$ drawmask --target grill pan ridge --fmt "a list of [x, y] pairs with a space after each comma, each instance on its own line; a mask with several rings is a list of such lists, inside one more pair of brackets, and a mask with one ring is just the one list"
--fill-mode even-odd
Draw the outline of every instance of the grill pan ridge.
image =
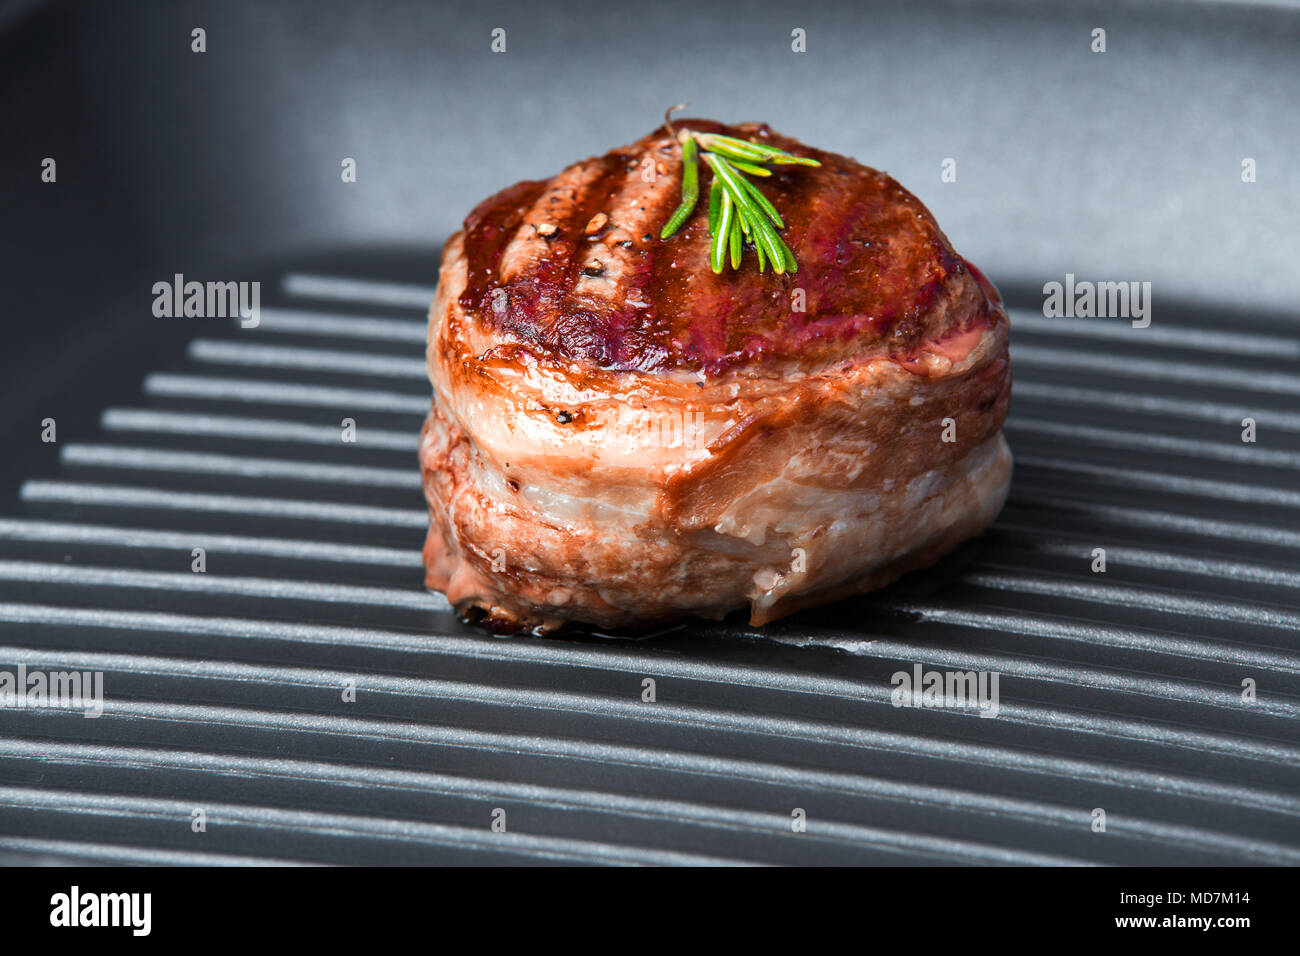
[[[1226, 334], [1186, 309], [1140, 331], [1105, 319], [1053, 319], [1012, 307], [1013, 410], [1005, 428], [1017, 462], [1009, 503], [993, 529], [946, 560], [883, 591], [752, 629], [739, 620], [691, 624], [648, 640], [495, 638], [458, 622], [440, 596], [423, 590], [420, 552], [426, 521], [414, 446], [429, 394], [422, 358], [429, 287], [294, 271], [254, 331], [203, 324], [178, 362], [149, 370], [133, 399], [99, 409], [95, 435], [59, 441], [57, 473], [26, 479], [0, 519], [0, 667], [104, 672], [104, 715], [36, 708], [0, 710], [0, 853], [7, 862], [408, 864], [412, 863], [1293, 864], [1300, 862], [1300, 599], [1300, 376], [1300, 345], [1286, 326], [1261, 320]], [[892, 705], [891, 674], [914, 667], [999, 673], [1000, 711], [996, 717]], [[1257, 420], [1258, 442], [1240, 440], [1245, 417]], [[356, 442], [340, 441], [341, 419], [356, 420]], [[191, 571], [192, 549], [204, 548], [206, 572]], [[1106, 572], [1093, 573], [1094, 548], [1106, 549]], [[196, 807], [207, 816], [204, 833], [190, 827]]]

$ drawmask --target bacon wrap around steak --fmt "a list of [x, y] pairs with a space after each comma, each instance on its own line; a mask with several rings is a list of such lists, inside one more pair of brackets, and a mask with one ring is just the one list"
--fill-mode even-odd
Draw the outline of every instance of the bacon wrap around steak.
[[1006, 316], [992, 284], [955, 252], [922, 202], [885, 174], [778, 135], [763, 126], [684, 120], [677, 127], [749, 138], [817, 159], [822, 167], [774, 166], [772, 177], [753, 180], [786, 219], [782, 235], [798, 262], [797, 274], [760, 274], [752, 247], [739, 268], [714, 275], [708, 266], [707, 167], [701, 165], [701, 201], [683, 229], [665, 241], [658, 235], [680, 200], [680, 146], [666, 131], [568, 168], [550, 180], [521, 182], [478, 205], [446, 245], [429, 327], [428, 359], [434, 397], [419, 447], [432, 523], [424, 552], [428, 586], [445, 592], [453, 605], [499, 629], [549, 630], [571, 620], [609, 628], [650, 626], [689, 614], [716, 618], [743, 606], [758, 625], [795, 610], [876, 588], [938, 558], [991, 523], [1005, 499], [1012, 463], [1000, 431], [1011, 395]]

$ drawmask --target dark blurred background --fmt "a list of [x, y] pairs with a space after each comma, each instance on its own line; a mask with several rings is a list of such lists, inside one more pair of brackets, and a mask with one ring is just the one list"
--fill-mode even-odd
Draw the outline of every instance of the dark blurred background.
[[[6, 301], [2, 405], [5, 427], [30, 420], [57, 391], [102, 373], [103, 346], [139, 335], [147, 343], [190, 332], [152, 320], [149, 286], [180, 271], [198, 278], [259, 278], [282, 262], [322, 256], [342, 270], [434, 281], [437, 248], [475, 201], [520, 178], [547, 176], [575, 159], [635, 139], [656, 125], [667, 105], [688, 99], [694, 115], [767, 122], [789, 134], [889, 171], [929, 204], [957, 247], [1014, 295], [1062, 275], [1152, 281], [1157, 309], [1174, 301], [1281, 312], [1300, 302], [1297, 158], [1300, 153], [1300, 11], [1292, 5], [1183, 2], [1130, 4], [904, 3], [589, 4], [361, 2], [11, 2], [0, 4], [0, 113], [3, 117], [0, 274]], [[341, 183], [342, 158], [357, 159], [357, 183]], [[40, 182], [43, 158], [57, 160], [57, 184]], [[1245, 157], [1257, 160], [1258, 182], [1240, 181]], [[940, 182], [940, 163], [957, 160], [957, 182]], [[206, 53], [191, 53], [191, 30], [206, 30]], [[491, 52], [491, 31], [506, 30], [506, 53]], [[790, 50], [794, 28], [806, 30], [806, 54]], [[1106, 53], [1090, 51], [1096, 27], [1106, 29]]]

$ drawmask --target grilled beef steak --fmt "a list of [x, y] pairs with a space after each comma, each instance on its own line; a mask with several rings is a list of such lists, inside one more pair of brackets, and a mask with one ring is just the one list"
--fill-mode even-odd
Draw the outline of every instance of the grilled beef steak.
[[446, 245], [429, 327], [428, 362], [435, 395], [419, 448], [432, 524], [424, 551], [428, 585], [500, 629], [549, 629], [571, 620], [607, 627], [651, 625], [688, 614], [714, 618], [747, 606], [753, 624], [885, 584], [938, 558], [991, 523], [1005, 499], [1012, 462], [1001, 431], [1011, 391], [1006, 318], [993, 287], [956, 253], [922, 203], [888, 176], [844, 157], [805, 147], [762, 126], [683, 121], [677, 125], [770, 144], [821, 161], [820, 168], [778, 166], [759, 186], [786, 218], [782, 235], [800, 265], [797, 274], [760, 274], [751, 256], [736, 271], [711, 272], [707, 215], [702, 203], [681, 231], [664, 241], [658, 235], [679, 201], [681, 149], [666, 130], [568, 168], [550, 180], [518, 183], [480, 204]]

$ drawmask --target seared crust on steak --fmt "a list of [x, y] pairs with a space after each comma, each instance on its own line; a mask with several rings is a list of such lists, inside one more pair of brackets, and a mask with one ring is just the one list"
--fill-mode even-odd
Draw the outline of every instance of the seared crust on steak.
[[706, 216], [701, 208], [669, 241], [657, 236], [678, 201], [678, 149], [665, 132], [571, 167], [549, 181], [518, 184], [479, 205], [446, 247], [430, 323], [428, 359], [435, 395], [419, 450], [432, 522], [424, 554], [428, 581], [463, 611], [479, 608], [496, 627], [550, 629], [572, 619], [609, 627], [650, 625], [688, 614], [717, 617], [748, 604], [755, 625], [806, 606], [882, 586], [909, 569], [929, 563], [991, 523], [1005, 498], [1012, 463], [1000, 431], [1010, 396], [1006, 317], [991, 285], [955, 253], [922, 203], [887, 176], [842, 157], [806, 148], [763, 127], [683, 121], [679, 126], [755, 138], [822, 161], [823, 167], [780, 171], [759, 185], [787, 218], [783, 236], [800, 264], [797, 275], [760, 275], [751, 254], [739, 271], [710, 272]]
[[[821, 167], [779, 166], [758, 184], [786, 219], [783, 237], [800, 265], [798, 273], [758, 278], [754, 265], [716, 275], [709, 269], [706, 203], [702, 201], [681, 232], [664, 242], [657, 237], [679, 201], [680, 147], [661, 129], [629, 147], [577, 163], [549, 181], [519, 183], [480, 204], [465, 221], [466, 287], [459, 296], [461, 307], [504, 338], [550, 356], [618, 370], [720, 372], [732, 367], [774, 366], [790, 361], [804, 368], [859, 356], [870, 346], [906, 357], [921, 342], [988, 318], [982, 294], [923, 203], [887, 175], [835, 154], [814, 150], [753, 123], [729, 128], [709, 121], [684, 120], [681, 127], [754, 139], [819, 160]], [[794, 289], [803, 289], [802, 312], [793, 300]], [[587, 226], [603, 214], [604, 224], [592, 233]]]

